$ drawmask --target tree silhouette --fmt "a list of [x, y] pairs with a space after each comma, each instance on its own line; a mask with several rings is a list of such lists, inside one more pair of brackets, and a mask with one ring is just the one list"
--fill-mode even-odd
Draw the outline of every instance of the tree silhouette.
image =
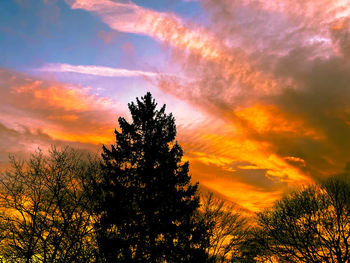
[[116, 144], [109, 149], [103, 146], [103, 179], [98, 188], [100, 198], [97, 203], [97, 210], [101, 215], [99, 227], [99, 245], [105, 261], [110, 262], [205, 262], [206, 256], [200, 245], [207, 233], [206, 228], [196, 220], [195, 215], [199, 207], [198, 184], [191, 185], [188, 173], [189, 166], [188, 162], [182, 162], [183, 151], [175, 140], [176, 132], [174, 117], [165, 113], [165, 104], [160, 110], [156, 109], [157, 105], [151, 94], [147, 93], [144, 97], [128, 104], [132, 119], [131, 124], [120, 116], [119, 121], [120, 130], [116, 130]]
[[96, 177], [100, 170], [99, 163], [93, 159], [89, 160], [77, 151], [69, 148], [61, 150], [52, 147], [47, 156], [40, 151], [33, 154], [29, 160], [22, 162], [11, 156], [11, 168], [5, 173], [0, 175], [0, 262], [46, 262], [50, 263], [57, 262], [95, 262], [94, 257], [96, 253], [97, 245], [95, 241], [94, 227], [94, 218], [90, 201], [89, 186], [85, 184], [88, 177]]
[[210, 192], [202, 196], [202, 203], [201, 212], [199, 215], [201, 220], [208, 226], [209, 232], [209, 241], [206, 250], [209, 256], [210, 262], [234, 262], [240, 259], [240, 244], [245, 241], [248, 233], [247, 220], [241, 214], [237, 207], [222, 199], [215, 197], [213, 193]]
[[268, 252], [276, 257], [283, 262], [350, 262], [350, 184], [345, 180], [337, 177], [333, 177], [320, 184], [304, 188], [294, 192], [276, 203], [273, 209], [267, 210], [259, 214], [259, 224], [265, 232], [266, 237], [265, 248]]

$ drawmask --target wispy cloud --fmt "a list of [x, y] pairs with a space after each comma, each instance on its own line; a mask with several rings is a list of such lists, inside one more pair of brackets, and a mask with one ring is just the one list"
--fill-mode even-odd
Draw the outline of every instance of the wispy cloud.
[[56, 63], [49, 63], [38, 69], [41, 71], [56, 72], [68, 72], [84, 74], [99, 76], [108, 77], [143, 77], [141, 76], [148, 77], [158, 77], [162, 74], [159, 73], [136, 70], [132, 70], [117, 68], [106, 67], [102, 66], [88, 65], [75, 65]]
[[[144, 34], [166, 43], [171, 47], [181, 51], [173, 57], [180, 63], [186, 61], [184, 66], [191, 66], [199, 68], [186, 71], [190, 78], [197, 77], [199, 72], [204, 69], [203, 63], [198, 63], [198, 60], [204, 59], [207, 63], [214, 65], [220, 65], [221, 72], [226, 73], [220, 77], [224, 80], [234, 77], [241, 86], [253, 89], [257, 92], [264, 92], [274, 90], [277, 80], [270, 75], [255, 67], [254, 62], [241, 48], [228, 48], [221, 40], [217, 38], [206, 29], [195, 24], [190, 23], [186, 23], [180, 18], [170, 13], [159, 12], [141, 7], [133, 3], [121, 3], [108, 0], [76, 0], [71, 2], [72, 9], [82, 9], [96, 14], [110, 27], [115, 30], [132, 33]], [[208, 70], [213, 70], [211, 66]], [[233, 96], [237, 95], [232, 93]]]
[[219, 51], [212, 40], [214, 40], [208, 33], [195, 27], [191, 28], [182, 21], [182, 19], [170, 13], [159, 12], [139, 6], [131, 2], [126, 3], [122, 3], [109, 0], [67, 0], [70, 4], [72, 9], [82, 9], [97, 14], [108, 26], [117, 31], [147, 35], [168, 43], [173, 46], [201, 53], [201, 55], [208, 57], [216, 57]]

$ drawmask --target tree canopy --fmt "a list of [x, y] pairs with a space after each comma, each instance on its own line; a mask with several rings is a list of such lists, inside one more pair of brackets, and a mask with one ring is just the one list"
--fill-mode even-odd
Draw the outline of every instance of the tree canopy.
[[158, 111], [157, 104], [148, 92], [145, 96], [128, 105], [132, 119], [130, 123], [123, 117], [118, 118], [120, 129], [115, 131], [116, 143], [109, 149], [103, 146], [103, 179], [99, 186], [101, 198], [98, 203], [97, 210], [101, 214], [99, 244], [106, 262], [206, 262], [206, 253], [199, 245], [206, 240], [207, 230], [204, 225], [195, 220], [195, 215], [199, 206], [198, 184], [191, 184], [189, 173], [189, 163], [182, 161], [183, 152], [179, 144], [175, 141], [176, 129], [174, 117], [170, 114], [165, 114], [165, 104]]
[[15, 157], [11, 157], [11, 169], [0, 176], [0, 261], [11, 262], [94, 262], [97, 247], [94, 236], [94, 216], [92, 211], [90, 191], [87, 182], [89, 177], [96, 177], [99, 170], [97, 163], [93, 160], [85, 157], [77, 151], [69, 148], [58, 150], [53, 146], [45, 157], [41, 151], [36, 152], [25, 162], [17, 160]]
[[350, 243], [350, 184], [344, 179], [335, 177], [331, 177], [323, 183], [305, 187], [296, 191], [277, 202], [274, 207], [259, 214], [259, 223], [265, 233], [266, 237], [265, 247], [268, 252], [284, 262], [350, 262], [350, 253], [349, 249]]
[[209, 242], [206, 250], [210, 260], [210, 262], [233, 262], [240, 261], [241, 245], [246, 239], [249, 232], [247, 220], [242, 215], [237, 207], [218, 197], [215, 196], [210, 192], [201, 196], [201, 201], [202, 205], [200, 209], [200, 217], [208, 227], [209, 231]]

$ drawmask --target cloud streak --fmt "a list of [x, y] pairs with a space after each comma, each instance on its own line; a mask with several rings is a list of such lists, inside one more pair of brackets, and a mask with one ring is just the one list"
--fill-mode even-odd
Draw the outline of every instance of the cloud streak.
[[58, 63], [52, 63], [45, 65], [38, 70], [42, 71], [51, 72], [67, 72], [83, 74], [106, 77], [158, 77], [161, 75], [160, 73], [143, 71], [136, 70], [132, 70], [117, 68], [106, 67], [93, 65], [74, 65]]
[[[200, 70], [208, 66], [197, 62], [203, 58], [208, 63], [220, 65], [220, 68], [225, 68], [224, 75], [221, 76], [223, 80], [235, 78], [236, 81], [235, 86], [240, 85], [244, 88], [254, 89], [255, 92], [265, 92], [274, 90], [277, 85], [278, 80], [274, 79], [270, 74], [266, 74], [261, 70], [255, 67], [254, 63], [241, 48], [229, 48], [205, 29], [195, 24], [185, 22], [174, 14], [157, 12], [152, 10], [141, 7], [133, 3], [121, 3], [108, 0], [78, 0], [70, 2], [72, 9], [82, 9], [93, 13], [97, 15], [109, 26], [113, 29], [124, 32], [147, 35], [161, 41], [178, 50], [174, 56], [179, 61], [189, 58], [186, 62], [190, 62], [187, 66], [190, 67], [187, 73], [192, 71], [196, 78]], [[197, 59], [191, 64], [191, 58]], [[193, 68], [198, 66], [198, 70]], [[191, 79], [191, 74], [188, 75]]]
[[68, 1], [72, 9], [82, 9], [86, 11], [91, 12], [97, 15], [112, 29], [123, 32], [147, 35], [155, 38], [176, 47], [190, 50], [199, 53], [203, 56], [210, 58], [215, 58], [220, 51], [216, 46], [209, 34], [202, 30], [188, 28], [181, 19], [173, 14], [157, 12], [137, 5], [131, 2], [127, 3], [123, 3], [106, 0], [71, 0], [73, 1]]

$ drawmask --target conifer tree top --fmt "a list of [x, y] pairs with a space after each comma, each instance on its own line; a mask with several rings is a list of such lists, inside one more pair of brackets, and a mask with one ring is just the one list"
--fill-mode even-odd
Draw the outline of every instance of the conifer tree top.
[[165, 104], [158, 111], [157, 104], [149, 91], [146, 95], [128, 104], [133, 122], [127, 122], [124, 117], [119, 118], [120, 130], [115, 130], [116, 142], [110, 150], [104, 147], [103, 158], [104, 177], [100, 185], [104, 198], [98, 206], [102, 210], [100, 247], [109, 262], [165, 262], [204, 262], [205, 255], [204, 251], [198, 248], [205, 231], [195, 222], [194, 217], [199, 206], [198, 184], [191, 185], [188, 162], [182, 162], [183, 151], [175, 140], [176, 132], [175, 120], [172, 114], [165, 114]]

